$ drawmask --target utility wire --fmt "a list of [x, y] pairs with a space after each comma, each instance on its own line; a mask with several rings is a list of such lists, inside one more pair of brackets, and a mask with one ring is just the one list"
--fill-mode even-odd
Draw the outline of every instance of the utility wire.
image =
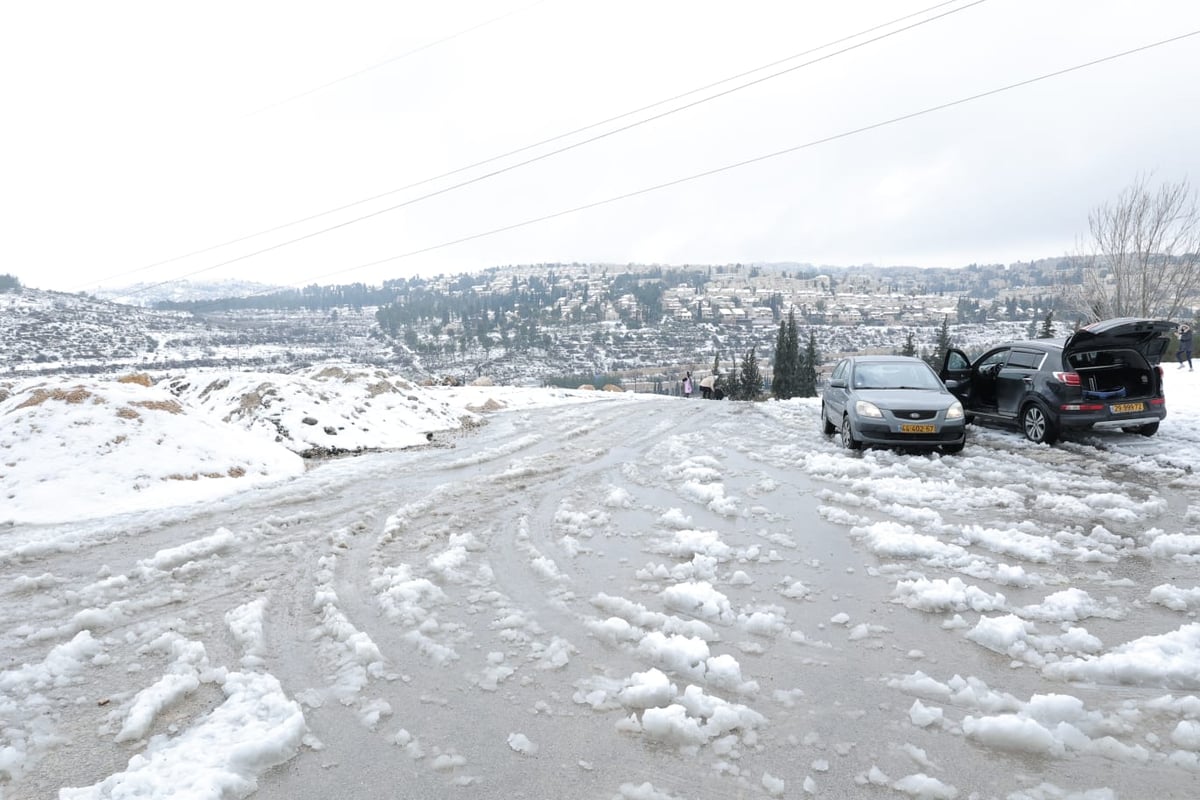
[[[217, 269], [346, 227], [500, 175], [665, 117], [829, 59], [913, 29], [980, 4], [987, 0], [974, 0], [974, 2], [833, 52], [691, 102], [536, 156], [477, 176], [375, 211], [246, 253], [206, 267], [143, 288], [128, 295], [133, 296], [157, 287]], [[398, 189], [273, 229], [274, 230], [303, 222], [401, 191]], [[253, 234], [236, 241], [253, 238]], [[156, 266], [169, 262], [159, 262]]]
[[540, 4], [546, 0], [536, 0], [531, 4], [487, 20], [390, 58], [375, 63], [312, 88], [267, 105], [243, 116], [242, 119], [249, 118], [357, 77], [386, 65], [399, 61], [494, 23], [528, 10]]
[[[106, 277], [77, 288], [82, 288], [197, 256], [337, 213], [519, 154], [688, 97], [860, 37], [959, 1], [947, 0], [935, 5], [818, 46], [656, 102], [495, 156], [362, 199], [305, 217], [140, 267], [130, 271]], [[821, 60], [816, 59], [712, 96], [580, 142], [543, 155], [418, 198], [401, 205], [418, 202], [446, 191], [468, 185], [628, 129], [787, 73]], [[970, 4], [857, 45], [862, 46], [987, 1], [976, 0]], [[847, 48], [824, 57], [829, 58], [855, 48]], [[309, 237], [301, 237], [277, 245], [282, 246]], [[209, 268], [214, 269], [234, 262], [228, 261]], [[185, 278], [198, 273], [190, 273], [174, 280]], [[261, 254], [264, 250], [249, 254], [245, 257]], [[402, 207], [395, 206], [380, 213]]]
[[350, 267], [314, 276], [308, 280], [315, 280], [384, 264], [490, 236], [606, 205], [711, 176], [902, 122], [1091, 67], [1199, 35], [1200, 29], [1101, 58], [920, 110], [791, 147], [608, 198], [482, 232]]

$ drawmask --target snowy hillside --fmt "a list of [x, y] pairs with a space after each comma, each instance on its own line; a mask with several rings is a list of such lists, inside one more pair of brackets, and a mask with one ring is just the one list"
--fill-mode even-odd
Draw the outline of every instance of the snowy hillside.
[[[506, 408], [508, 387], [429, 388], [416, 386], [382, 369], [327, 365], [291, 374], [201, 370], [152, 378], [144, 373], [98, 378], [64, 377], [0, 382], [0, 453], [6, 453], [0, 466], [0, 524], [55, 522], [200, 501], [295, 477], [305, 469], [302, 456], [329, 456], [436, 445], [482, 423], [484, 413]], [[611, 399], [612, 393], [544, 390], [540, 403], [596, 398]]]

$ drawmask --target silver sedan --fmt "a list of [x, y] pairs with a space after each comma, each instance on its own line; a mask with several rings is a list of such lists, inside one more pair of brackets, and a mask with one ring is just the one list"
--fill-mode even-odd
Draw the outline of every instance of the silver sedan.
[[963, 407], [928, 364], [916, 357], [873, 355], [847, 357], [836, 365], [821, 399], [821, 428], [825, 435], [840, 433], [841, 442], [847, 449], [858, 449], [865, 445], [881, 447], [939, 449], [947, 454], [962, 451], [966, 438]]

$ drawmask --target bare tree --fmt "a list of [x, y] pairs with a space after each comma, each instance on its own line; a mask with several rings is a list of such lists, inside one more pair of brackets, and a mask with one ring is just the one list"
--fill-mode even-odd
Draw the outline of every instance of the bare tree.
[[1140, 176], [1113, 201], [1100, 205], [1089, 214], [1090, 244], [1079, 251], [1083, 267], [1083, 279], [1077, 290], [1076, 305], [1079, 312], [1092, 320], [1129, 316], [1171, 318], [1200, 298], [1200, 212], [1195, 191], [1186, 178], [1176, 183], [1165, 182], [1156, 189], [1150, 187], [1148, 176]]

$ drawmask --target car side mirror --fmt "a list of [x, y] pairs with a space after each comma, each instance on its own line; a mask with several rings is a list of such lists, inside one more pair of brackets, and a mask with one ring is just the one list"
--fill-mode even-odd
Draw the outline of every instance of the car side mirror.
[[955, 379], [948, 379], [943, 382], [947, 389], [953, 390], [958, 388], [962, 385], [960, 381]]
[[830, 379], [829, 386], [832, 388], [846, 388], [847, 385], [845, 380], [840, 378]]

